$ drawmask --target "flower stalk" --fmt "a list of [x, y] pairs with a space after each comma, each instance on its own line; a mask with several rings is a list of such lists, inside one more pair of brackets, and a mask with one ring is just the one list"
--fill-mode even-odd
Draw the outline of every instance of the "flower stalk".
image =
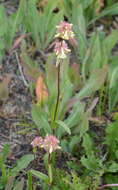
[[58, 109], [60, 96], [60, 63], [59, 63], [57, 68], [58, 72], [57, 79], [57, 97], [55, 109], [53, 122], [54, 121], [56, 120], [56, 118]]

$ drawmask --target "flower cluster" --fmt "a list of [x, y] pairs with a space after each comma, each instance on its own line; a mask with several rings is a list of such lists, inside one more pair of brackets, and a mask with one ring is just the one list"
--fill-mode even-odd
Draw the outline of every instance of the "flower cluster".
[[55, 136], [51, 135], [47, 135], [44, 139], [41, 137], [37, 137], [33, 140], [31, 144], [33, 147], [33, 148], [37, 147], [42, 148], [44, 148], [45, 151], [51, 154], [52, 152], [56, 151], [56, 150], [61, 148], [59, 145], [59, 141]]
[[55, 36], [56, 38], [60, 38], [61, 39], [60, 41], [56, 41], [55, 43], [55, 47], [54, 50], [57, 57], [57, 60], [61, 59], [65, 59], [66, 58], [68, 53], [71, 51], [68, 47], [67, 43], [63, 40], [71, 40], [71, 42], [74, 38], [74, 34], [72, 30], [72, 24], [69, 23], [64, 21], [61, 21], [59, 25], [55, 28], [57, 28], [57, 34]]
[[59, 25], [55, 28], [57, 28], [57, 35], [56, 33], [55, 37], [59, 37], [65, 40], [69, 40], [73, 38], [74, 38], [74, 34], [72, 30], [72, 27], [73, 25], [67, 22], [63, 21], [61, 21]]
[[63, 40], [64, 41], [60, 41], [56, 42], [54, 50], [57, 56], [57, 59], [65, 59], [66, 57], [66, 55], [69, 51], [70, 53], [70, 50], [67, 45], [67, 43]]
[[35, 138], [31, 143], [31, 144], [33, 147], [33, 148], [37, 147], [41, 147], [43, 143], [43, 138], [41, 137], [37, 137], [39, 136], [35, 137]]

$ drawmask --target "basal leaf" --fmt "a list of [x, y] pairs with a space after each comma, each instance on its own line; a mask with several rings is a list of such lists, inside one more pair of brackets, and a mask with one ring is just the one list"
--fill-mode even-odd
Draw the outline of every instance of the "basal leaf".
[[117, 76], [118, 70], [118, 57], [116, 56], [114, 56], [111, 61], [111, 64], [110, 65], [108, 78], [109, 82], [109, 111], [112, 111], [118, 101], [118, 90], [117, 86], [118, 80], [118, 74]]
[[118, 125], [118, 121], [114, 121], [116, 122], [113, 122], [107, 126], [106, 131], [105, 142], [103, 143], [107, 144], [108, 148], [108, 152], [111, 157], [115, 158], [115, 154], [117, 149], [118, 149], [118, 129], [117, 131]]
[[106, 168], [107, 172], [114, 173], [118, 172], [118, 163], [117, 163], [113, 161], [112, 162], [112, 163], [108, 165], [110, 166], [107, 166], [107, 170]]
[[13, 185], [14, 183], [15, 177], [14, 176], [10, 176], [8, 179], [7, 183], [5, 187], [5, 190], [12, 190]]
[[19, 7], [17, 13], [16, 11], [15, 19], [11, 21], [14, 23], [12, 23], [12, 27], [10, 33], [10, 37], [9, 46], [13, 45], [12, 44], [13, 39], [15, 36], [15, 34], [17, 30], [19, 24], [21, 24], [25, 15], [26, 9], [26, 0], [21, 0], [19, 4]]
[[60, 125], [62, 127], [63, 127], [64, 130], [70, 135], [71, 135], [71, 131], [68, 127], [63, 121], [60, 120], [55, 122]]
[[25, 182], [25, 181], [22, 177], [21, 181], [17, 182], [17, 183], [13, 189], [14, 190], [19, 190], [17, 189], [22, 190], [23, 190]]
[[25, 155], [18, 160], [16, 167], [15, 167], [11, 170], [11, 174], [12, 176], [16, 176], [20, 171], [24, 169], [28, 166], [30, 162], [34, 160], [34, 155], [32, 154], [29, 154]]
[[30, 170], [31, 173], [40, 179], [46, 182], [46, 184], [49, 180], [49, 177], [45, 174], [41, 172], [34, 170]]
[[48, 115], [44, 109], [43, 111], [43, 108], [39, 105], [33, 105], [32, 110], [32, 118], [36, 125], [39, 130], [42, 129], [45, 131], [45, 134], [50, 134], [51, 133], [51, 129], [50, 125], [48, 121]]
[[104, 47], [106, 51], [108, 57], [111, 53], [111, 51], [115, 45], [118, 41], [118, 30], [113, 30], [110, 35], [106, 37], [103, 44], [104, 44]]
[[102, 11], [101, 14], [100, 14], [91, 21], [90, 22], [89, 24], [91, 24], [102, 17], [109, 15], [117, 15], [118, 11], [118, 3], [115, 3], [113, 4]]
[[0, 27], [1, 25], [0, 30], [0, 37], [5, 37], [3, 36], [7, 33], [8, 29], [7, 25], [8, 23], [7, 18], [5, 13], [5, 9], [1, 4], [0, 7]]
[[93, 72], [92, 72], [90, 77], [83, 88], [82, 89], [76, 96], [76, 97], [81, 99], [85, 97], [90, 95], [101, 88], [101, 87], [104, 83], [107, 75], [108, 66], [106, 64], [103, 68], [97, 69]]
[[88, 154], [88, 156], [92, 154], [91, 153], [93, 150], [93, 146], [92, 141], [89, 135], [86, 133], [83, 138], [83, 144], [82, 144], [85, 150], [87, 156]]
[[74, 3], [72, 11], [72, 17], [71, 22], [72, 22], [74, 26], [74, 30], [76, 34], [79, 46], [79, 51], [81, 59], [83, 60], [86, 53], [87, 46], [86, 33], [86, 23], [84, 15], [83, 7], [81, 3], [79, 3], [76, 1], [74, 1]]

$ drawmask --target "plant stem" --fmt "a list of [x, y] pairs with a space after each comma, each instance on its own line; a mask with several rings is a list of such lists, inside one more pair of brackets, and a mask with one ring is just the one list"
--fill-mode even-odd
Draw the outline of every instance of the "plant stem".
[[49, 152], [48, 157], [48, 174], [50, 182], [49, 186], [50, 184], [50, 188], [49, 189], [51, 190], [53, 178], [52, 170], [51, 163], [51, 154]]
[[118, 184], [105, 184], [107, 185], [103, 185], [97, 189], [103, 189], [107, 187], [118, 187]]
[[57, 120], [56, 119], [58, 107], [59, 103], [60, 89], [60, 62], [58, 65], [58, 70], [57, 83], [57, 97], [55, 110], [54, 114], [54, 118], [53, 121]]

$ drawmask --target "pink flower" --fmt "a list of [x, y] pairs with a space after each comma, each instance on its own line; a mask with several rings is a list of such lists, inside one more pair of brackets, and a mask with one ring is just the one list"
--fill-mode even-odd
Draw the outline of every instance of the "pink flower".
[[67, 57], [67, 53], [69, 53], [71, 51], [68, 47], [67, 43], [63, 40], [64, 41], [60, 41], [60, 43], [58, 40], [55, 44], [55, 46], [54, 50], [57, 56], [57, 59], [65, 59]]
[[56, 26], [57, 30], [57, 35], [56, 33], [55, 37], [59, 37], [63, 39], [68, 40], [74, 38], [74, 34], [72, 30], [72, 27], [73, 25], [67, 22], [63, 21], [62, 20], [58, 26]]
[[59, 144], [59, 141], [55, 136], [51, 135], [47, 135], [44, 139], [41, 137], [37, 137], [32, 141], [31, 145], [35, 148], [35, 147], [44, 148], [45, 151], [46, 149], [46, 152], [50, 153], [50, 154], [56, 150], [56, 149], [60, 149], [61, 147], [57, 144]]
[[43, 144], [43, 148], [48, 152], [51, 154], [53, 152], [57, 149], [58, 149], [62, 148], [58, 145], [59, 143], [59, 141], [55, 136], [51, 135], [47, 135], [44, 140]]
[[31, 144], [34, 148], [37, 147], [42, 147], [43, 142], [43, 138], [41, 137], [35, 137], [35, 139], [33, 140]]

